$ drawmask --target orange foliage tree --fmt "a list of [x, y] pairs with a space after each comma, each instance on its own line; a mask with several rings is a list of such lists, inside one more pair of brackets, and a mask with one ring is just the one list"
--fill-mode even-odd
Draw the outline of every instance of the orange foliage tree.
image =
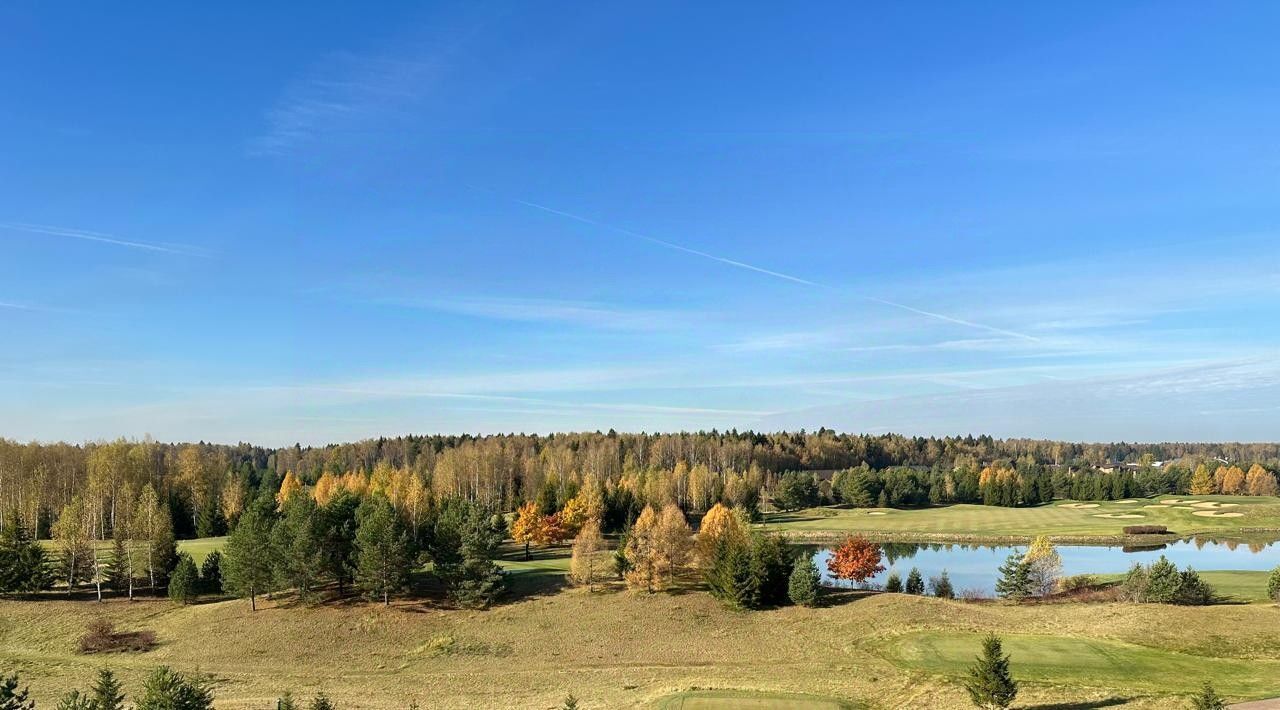
[[828, 569], [835, 578], [862, 582], [885, 569], [881, 562], [881, 548], [863, 537], [849, 536], [834, 552], [828, 562]]

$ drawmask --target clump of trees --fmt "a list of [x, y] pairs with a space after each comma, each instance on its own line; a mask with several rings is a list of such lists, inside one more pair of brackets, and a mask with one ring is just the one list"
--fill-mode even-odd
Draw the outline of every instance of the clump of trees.
[[999, 575], [995, 587], [998, 596], [1013, 601], [1021, 601], [1028, 598], [1047, 596], [1057, 591], [1061, 580], [1062, 568], [1061, 558], [1051, 541], [1045, 536], [1037, 536], [1025, 552], [1013, 551], [1006, 559], [999, 569]]
[[1118, 587], [1121, 598], [1127, 601], [1142, 603], [1157, 603], [1183, 605], [1209, 605], [1215, 600], [1214, 590], [1190, 566], [1181, 571], [1163, 555], [1147, 567], [1135, 562]]

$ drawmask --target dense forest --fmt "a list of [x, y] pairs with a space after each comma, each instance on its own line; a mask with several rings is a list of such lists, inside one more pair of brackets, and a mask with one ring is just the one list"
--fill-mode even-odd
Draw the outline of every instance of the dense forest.
[[[119, 517], [133, 514], [147, 489], [171, 512], [173, 533], [180, 538], [224, 534], [252, 499], [277, 495], [282, 485], [313, 488], [318, 498], [336, 490], [393, 489], [425, 506], [457, 498], [496, 512], [513, 511], [528, 500], [547, 510], [561, 509], [588, 480], [601, 487], [607, 504], [605, 527], [616, 527], [635, 517], [644, 504], [676, 503], [689, 514], [703, 513], [717, 502], [754, 509], [763, 500], [776, 499], [784, 507], [822, 502], [902, 506], [949, 502], [1028, 506], [1054, 497], [1113, 498], [1144, 493], [1189, 492], [1196, 467], [1202, 464], [1220, 480], [1238, 468], [1242, 477], [1237, 492], [1249, 492], [1249, 474], [1256, 463], [1263, 471], [1280, 471], [1280, 444], [1129, 443], [1091, 444], [982, 436], [942, 437], [843, 434], [823, 430], [797, 433], [709, 432], [666, 434], [578, 433], [549, 435], [407, 436], [314, 447], [268, 448], [250, 445], [182, 444], [121, 440], [81, 444], [0, 442], [0, 527], [12, 517], [38, 538], [49, 537], [64, 511], [73, 510], [87, 538], [109, 539]], [[1117, 476], [1103, 472], [1116, 465], [1133, 475]], [[823, 472], [817, 475], [783, 477], [786, 472]]]

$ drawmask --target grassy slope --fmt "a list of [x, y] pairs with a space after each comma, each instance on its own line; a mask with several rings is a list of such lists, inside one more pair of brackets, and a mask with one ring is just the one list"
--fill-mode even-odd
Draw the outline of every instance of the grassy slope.
[[[1280, 498], [1236, 496], [1184, 496], [1179, 499], [1237, 504], [1219, 511], [1244, 513], [1242, 518], [1221, 518], [1197, 516], [1190, 509], [1145, 507], [1175, 497], [1161, 496], [1154, 499], [1139, 499], [1134, 503], [1102, 502], [1095, 508], [1071, 508], [1072, 501], [1056, 501], [1049, 505], [1031, 508], [1011, 508], [963, 504], [915, 510], [874, 509], [813, 509], [791, 513], [772, 514], [765, 519], [771, 529], [804, 534], [835, 535], [851, 532], [930, 536], [951, 535], [967, 538], [1024, 538], [1044, 533], [1062, 538], [1121, 536], [1123, 526], [1138, 524], [1166, 525], [1170, 531], [1182, 535], [1205, 533], [1229, 534], [1244, 529], [1280, 529]], [[1130, 514], [1144, 517], [1129, 519], [1096, 517], [1109, 514]]]
[[[401, 708], [414, 696], [425, 707], [552, 707], [571, 692], [587, 707], [634, 707], [681, 700], [688, 707], [716, 707], [716, 697], [686, 691], [709, 688], [747, 691], [767, 708], [777, 693], [808, 693], [811, 700], [864, 701], [869, 707], [968, 707], [956, 677], [976, 652], [981, 633], [990, 630], [1009, 635], [1016, 675], [1030, 682], [1019, 701], [1038, 703], [1125, 698], [1131, 707], [1168, 707], [1172, 699], [1160, 693], [1192, 691], [1207, 673], [1222, 677], [1224, 690], [1245, 698], [1280, 693], [1280, 608], [1262, 604], [1193, 608], [1115, 604], [977, 605], [898, 595], [844, 595], [827, 608], [738, 613], [724, 610], [706, 594], [686, 587], [674, 594], [636, 595], [614, 589], [596, 594], [562, 588], [565, 551], [538, 552], [526, 563], [514, 549], [506, 562], [520, 598], [485, 612], [443, 610], [429, 601], [402, 601], [387, 609], [354, 601], [309, 608], [269, 605], [253, 614], [244, 601], [220, 601], [180, 609], [165, 602], [0, 601], [0, 667], [18, 667], [43, 702], [75, 683], [85, 683], [100, 664], [119, 669], [133, 687], [147, 670], [161, 663], [208, 672], [218, 678], [221, 707], [263, 708], [287, 687], [302, 695], [323, 689], [347, 707]], [[81, 657], [71, 651], [87, 621], [102, 614], [126, 629], [151, 628], [159, 634], [160, 648], [141, 656]], [[1088, 672], [1073, 671], [1079, 658], [1087, 658]], [[721, 707], [733, 706], [734, 694], [721, 694]]]

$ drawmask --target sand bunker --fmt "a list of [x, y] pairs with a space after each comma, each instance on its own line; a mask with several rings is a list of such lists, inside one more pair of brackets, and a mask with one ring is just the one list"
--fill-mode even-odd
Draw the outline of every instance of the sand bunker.
[[869, 515], [887, 515], [887, 513], [886, 512], [878, 511], [873, 511], [866, 513]]
[[1131, 499], [1127, 499], [1123, 500], [1114, 501], [1114, 503], [1121, 504], [1133, 504], [1139, 501]]
[[1243, 517], [1244, 513], [1234, 512], [1224, 512], [1201, 510], [1193, 512], [1193, 515], [1204, 517]]
[[1119, 519], [1138, 519], [1143, 518], [1146, 516], [1139, 514], [1096, 514], [1092, 517]]
[[1164, 504], [1150, 504], [1142, 506], [1145, 508], [1160, 509], [1165, 509], [1171, 506]]
[[1231, 507], [1236, 507], [1240, 504], [1234, 503], [1222, 503], [1207, 501], [1197, 502], [1192, 504], [1193, 507], [1200, 508], [1206, 508], [1211, 509]]
[[1190, 506], [1186, 506], [1176, 505], [1171, 507], [1173, 509], [1184, 510], [1189, 510], [1193, 511], [1197, 509]]
[[1099, 507], [1099, 504], [1093, 503], [1070, 503], [1068, 504], [1063, 504], [1056, 507], [1059, 507], [1073, 509], [1087, 509]]
[[1174, 505], [1193, 503], [1196, 503], [1197, 501], [1193, 499], [1182, 500], [1176, 499], [1167, 499], [1159, 501], [1161, 504]]

